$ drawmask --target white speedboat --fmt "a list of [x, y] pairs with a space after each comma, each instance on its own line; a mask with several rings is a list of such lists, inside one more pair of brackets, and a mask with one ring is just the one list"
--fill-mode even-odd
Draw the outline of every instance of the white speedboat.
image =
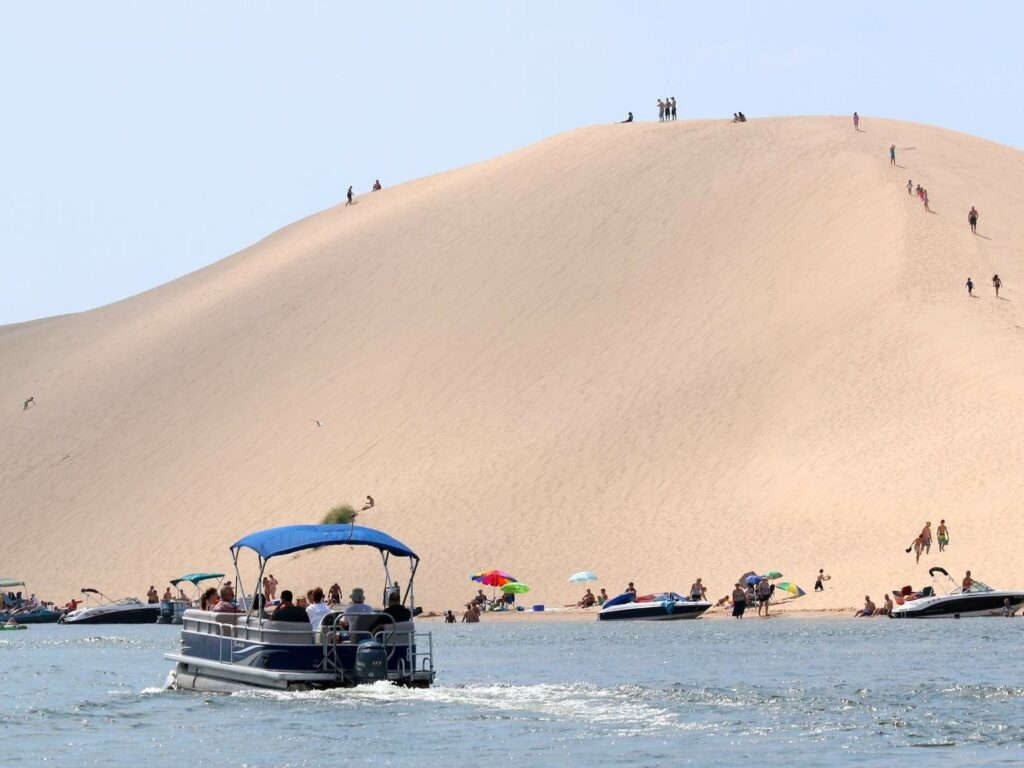
[[712, 606], [707, 600], [691, 601], [674, 592], [666, 592], [642, 596], [636, 596], [631, 593], [625, 593], [607, 601], [597, 615], [598, 620], [606, 621], [633, 620], [654, 621], [664, 621], [694, 619], [698, 618]]
[[895, 604], [891, 613], [891, 618], [961, 618], [985, 616], [1000, 616], [1007, 605], [1015, 611], [1024, 606], [1024, 591], [994, 589], [976, 579], [966, 591], [956, 584], [945, 569], [936, 566], [928, 570], [934, 584], [916, 592], [906, 587], [899, 591], [893, 590]]
[[146, 604], [134, 598], [124, 598], [113, 601], [94, 588], [82, 588], [80, 592], [86, 596], [87, 604], [93, 594], [104, 601], [97, 605], [87, 605], [65, 614], [60, 618], [59, 623], [66, 624], [154, 624], [160, 614], [160, 603]]

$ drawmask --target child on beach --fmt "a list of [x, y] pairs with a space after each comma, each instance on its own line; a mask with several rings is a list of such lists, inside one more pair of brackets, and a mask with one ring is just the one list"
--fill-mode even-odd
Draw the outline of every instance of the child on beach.
[[816, 578], [814, 587], [814, 591], [823, 591], [824, 589], [823, 582], [828, 580], [832, 577], [825, 575], [823, 569], [819, 569], [819, 572]]

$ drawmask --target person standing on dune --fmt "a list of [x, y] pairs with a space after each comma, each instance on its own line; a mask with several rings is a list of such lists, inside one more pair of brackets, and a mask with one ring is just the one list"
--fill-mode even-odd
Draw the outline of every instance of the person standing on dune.
[[896, 165], [896, 147], [894, 143], [890, 147], [890, 164], [894, 166]]
[[855, 131], [859, 132], [859, 128], [860, 118], [856, 110], [853, 114], [853, 120]]
[[671, 117], [672, 121], [676, 121], [677, 117], [676, 98], [672, 96], [670, 100], [671, 102]]
[[979, 216], [978, 212], [974, 206], [971, 207], [968, 218], [972, 233], [972, 234], [976, 234], [976, 227]]
[[924, 207], [927, 212], [931, 212], [929, 205], [929, 198], [927, 189], [923, 189], [923, 198]]
[[346, 197], [347, 197], [347, 201], [345, 205], [348, 206], [353, 204], [354, 195], [353, 190], [353, 186], [350, 185], [348, 189]]
[[1002, 285], [1001, 279], [998, 274], [994, 274], [991, 282], [994, 288], [997, 299], [999, 298], [999, 292]]
[[908, 195], [912, 195], [913, 193], [912, 184], [912, 180], [908, 180], [907, 185]]
[[969, 296], [973, 297], [973, 289], [974, 285], [972, 281], [971, 277], [968, 277], [966, 284]]
[[664, 122], [665, 118], [665, 106], [664, 102], [658, 98], [657, 103], [659, 114], [659, 122]]

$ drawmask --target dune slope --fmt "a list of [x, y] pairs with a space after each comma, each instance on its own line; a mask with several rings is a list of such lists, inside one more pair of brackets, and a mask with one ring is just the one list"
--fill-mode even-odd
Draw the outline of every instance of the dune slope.
[[[317, 521], [330, 505], [374, 494], [379, 506], [360, 521], [390, 531], [420, 553], [419, 601], [434, 609], [454, 608], [471, 590], [469, 571], [500, 566], [534, 586], [534, 599], [556, 605], [577, 595], [564, 581], [575, 570], [594, 569], [612, 594], [630, 579], [643, 589], [684, 588], [699, 574], [717, 598], [747, 569], [779, 569], [809, 590], [819, 566], [833, 575], [827, 592], [802, 601], [808, 607], [846, 606], [904, 583], [920, 584], [927, 565], [940, 564], [994, 584], [1023, 586], [1016, 510], [1024, 491], [1020, 437], [1024, 424], [1024, 300], [1015, 266], [1024, 247], [1024, 152], [932, 127], [866, 118], [859, 134], [843, 118], [787, 118], [735, 124], [709, 121], [601, 126], [576, 130], [490, 161], [359, 197], [357, 205], [323, 211], [199, 272], [106, 308], [0, 329], [0, 432], [0, 517], [5, 538], [0, 573], [27, 579], [34, 590], [61, 601], [86, 583], [110, 593], [136, 595], [185, 571], [229, 566], [227, 545], [246, 532], [271, 525]], [[373, 558], [318, 552], [274, 564], [282, 586], [378, 586]], [[926, 520], [952, 528], [951, 549], [915, 564], [903, 551]], [[908, 177], [929, 187], [933, 215], [905, 191]], [[980, 236], [972, 236], [965, 217], [972, 204], [981, 211]], [[997, 271], [1004, 278], [1003, 300], [995, 300], [988, 279]], [[897, 143], [899, 168], [888, 165], [888, 144]], [[962, 285], [970, 275], [980, 298], [969, 299]]]

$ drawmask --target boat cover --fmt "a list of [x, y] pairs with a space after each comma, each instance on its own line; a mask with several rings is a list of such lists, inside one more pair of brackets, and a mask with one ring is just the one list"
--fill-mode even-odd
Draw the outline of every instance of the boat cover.
[[361, 545], [370, 546], [397, 556], [420, 559], [411, 549], [384, 532], [363, 526], [339, 524], [335, 525], [304, 525], [284, 526], [260, 531], [244, 537], [231, 546], [233, 553], [244, 547], [253, 550], [265, 559], [304, 550], [333, 545]]
[[212, 579], [216, 579], [223, 578], [225, 574], [221, 573], [210, 573], [200, 572], [188, 574], [169, 581], [170, 584], [176, 586], [181, 582], [189, 582], [197, 586], [200, 582]]
[[22, 580], [18, 579], [8, 578], [4, 578], [0, 577], [0, 588], [6, 588], [20, 586], [24, 586], [25, 584]]

